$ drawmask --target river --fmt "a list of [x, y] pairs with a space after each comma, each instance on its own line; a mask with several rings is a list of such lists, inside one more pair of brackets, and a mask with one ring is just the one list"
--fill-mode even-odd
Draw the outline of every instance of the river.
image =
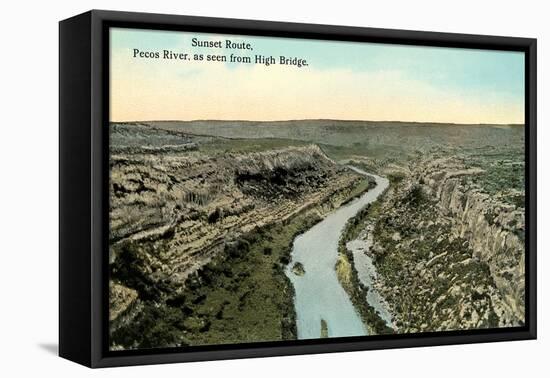
[[[286, 268], [286, 274], [294, 286], [295, 292], [295, 298], [294, 302], [297, 318], [298, 339], [306, 339], [317, 338], [321, 337], [321, 322], [322, 318], [327, 324], [329, 337], [363, 336], [368, 333], [359, 315], [355, 309], [349, 297], [341, 285], [336, 275], [335, 266], [338, 256], [338, 242], [348, 220], [353, 217], [368, 204], [372, 203], [382, 194], [389, 184], [387, 179], [350, 166], [349, 168], [360, 174], [373, 177], [377, 185], [358, 198], [337, 209], [320, 222], [294, 240], [291, 256], [291, 261]], [[373, 268], [372, 263], [366, 268], [356, 264], [360, 280], [369, 287], [369, 292], [374, 291], [372, 287]], [[392, 317], [385, 311], [383, 300], [377, 297], [379, 304], [372, 303], [367, 295], [368, 304], [374, 305], [389, 325]], [[297, 275], [291, 271], [296, 262], [303, 264], [305, 275]], [[350, 248], [354, 254], [359, 253], [365, 256], [364, 252], [367, 245], [362, 244], [356, 248]]]

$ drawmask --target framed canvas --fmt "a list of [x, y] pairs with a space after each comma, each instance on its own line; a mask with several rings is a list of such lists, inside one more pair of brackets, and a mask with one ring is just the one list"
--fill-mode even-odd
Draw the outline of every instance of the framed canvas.
[[99, 367], [528, 339], [536, 338], [536, 39], [101, 11], [95, 10], [60, 22], [60, 186], [59, 355], [90, 367]]

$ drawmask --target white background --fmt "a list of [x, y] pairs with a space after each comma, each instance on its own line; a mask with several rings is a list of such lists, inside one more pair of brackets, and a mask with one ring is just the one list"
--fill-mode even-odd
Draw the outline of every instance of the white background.
[[[550, 29], [545, 1], [483, 1], [479, 0], [431, 1], [317, 1], [309, 3], [295, 0], [259, 1], [182, 1], [141, 0], [123, 1], [84, 1], [64, 2], [36, 1], [3, 2], [0, 41], [0, 52], [2, 107], [0, 118], [0, 161], [2, 174], [0, 184], [1, 243], [0, 278], [0, 376], [34, 376], [201, 377], [215, 376], [222, 377], [291, 377], [295, 376], [336, 377], [349, 372], [364, 377], [383, 376], [462, 377], [473, 376], [498, 377], [541, 376], [549, 371], [550, 346], [548, 324], [548, 288], [550, 269], [546, 252], [549, 245], [548, 220], [541, 215], [549, 213], [549, 201], [544, 195], [548, 188], [547, 166], [550, 162], [547, 102]], [[533, 37], [538, 38], [538, 127], [539, 259], [539, 340], [532, 341], [391, 350], [155, 366], [90, 370], [57, 357], [58, 190], [58, 21], [92, 8], [330, 24]]]

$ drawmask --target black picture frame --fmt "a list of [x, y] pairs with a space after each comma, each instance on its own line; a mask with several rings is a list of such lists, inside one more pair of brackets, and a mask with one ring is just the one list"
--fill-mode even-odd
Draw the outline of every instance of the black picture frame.
[[[59, 352], [60, 356], [90, 367], [101, 367], [288, 355], [409, 347], [536, 339], [536, 64], [536, 39], [335, 26], [152, 14], [93, 10], [60, 22], [59, 27], [59, 151]], [[108, 134], [104, 126], [109, 121], [108, 30], [113, 26], [137, 28], [318, 39], [497, 50], [525, 52], [525, 80], [526, 244], [526, 323], [524, 327], [480, 330], [293, 341], [111, 352], [107, 348], [108, 282]]]

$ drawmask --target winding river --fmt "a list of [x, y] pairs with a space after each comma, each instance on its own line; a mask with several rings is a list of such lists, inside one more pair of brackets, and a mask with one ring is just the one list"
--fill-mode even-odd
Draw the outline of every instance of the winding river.
[[[349, 168], [360, 174], [373, 177], [377, 183], [376, 187], [368, 191], [360, 197], [334, 211], [323, 220], [303, 234], [299, 235], [294, 241], [291, 256], [292, 260], [287, 267], [286, 274], [294, 286], [295, 292], [295, 307], [297, 318], [298, 339], [308, 339], [321, 337], [321, 320], [325, 320], [328, 330], [328, 337], [339, 337], [367, 335], [367, 331], [359, 315], [355, 309], [349, 297], [341, 285], [336, 275], [335, 266], [338, 256], [338, 245], [339, 239], [348, 220], [356, 215], [363, 207], [373, 202], [382, 194], [389, 184], [387, 179], [350, 166]], [[369, 287], [369, 292], [373, 291], [372, 286], [373, 268], [371, 263], [364, 272], [360, 264], [356, 264], [360, 280]], [[390, 314], [383, 313], [384, 309], [382, 300], [378, 298], [380, 306], [370, 302], [368, 295], [369, 304], [375, 307], [387, 322], [391, 322]], [[297, 261], [303, 265], [306, 274], [298, 275], [292, 272], [292, 268]], [[357, 251], [364, 255], [365, 246], [361, 244], [360, 248], [350, 248], [355, 255]]]

